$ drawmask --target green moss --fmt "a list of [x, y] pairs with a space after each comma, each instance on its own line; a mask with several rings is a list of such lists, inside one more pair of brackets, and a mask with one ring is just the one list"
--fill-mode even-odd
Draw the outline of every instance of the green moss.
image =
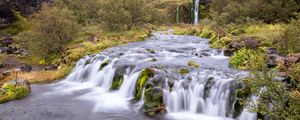
[[189, 69], [185, 68], [181, 69], [180, 70], [180, 75], [182, 75], [182, 76], [190, 72]]
[[200, 36], [200, 37], [205, 38], [211, 38], [213, 36], [214, 32], [214, 31], [209, 28], [204, 28], [201, 33]]
[[145, 98], [144, 111], [147, 115], [152, 116], [153, 116], [158, 113], [163, 112], [165, 111], [165, 107], [163, 103], [163, 93], [160, 88], [154, 88], [150, 87], [145, 90]]
[[197, 68], [200, 68], [200, 64], [194, 61], [189, 61], [188, 64], [189, 66]]
[[107, 60], [103, 62], [100, 66], [99, 71], [101, 70], [108, 65], [111, 61], [109, 60]]
[[150, 49], [146, 49], [149, 53], [153, 53], [154, 55], [155, 51]]
[[29, 89], [25, 86], [18, 85], [4, 84], [2, 87], [3, 91], [1, 91], [0, 98], [0, 103], [4, 103], [12, 100], [20, 99], [25, 97], [30, 93], [30, 89]]
[[136, 87], [136, 92], [135, 97], [138, 101], [141, 97], [142, 91], [145, 84], [149, 79], [150, 78], [154, 76], [154, 71], [152, 69], [148, 68], [147, 68], [143, 70], [142, 71], [139, 75]]
[[110, 90], [115, 90], [119, 89], [122, 84], [124, 78], [123, 75], [115, 75], [113, 79], [112, 84]]

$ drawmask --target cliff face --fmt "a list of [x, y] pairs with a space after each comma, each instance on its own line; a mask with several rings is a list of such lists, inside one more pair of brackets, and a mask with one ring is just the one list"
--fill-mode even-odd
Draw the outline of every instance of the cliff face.
[[23, 16], [29, 15], [37, 11], [40, 7], [43, 2], [49, 2], [52, 0], [0, 0], [0, 28], [2, 28], [10, 24], [11, 24], [16, 21], [16, 16], [15, 18], [13, 10], [14, 11], [19, 11]]

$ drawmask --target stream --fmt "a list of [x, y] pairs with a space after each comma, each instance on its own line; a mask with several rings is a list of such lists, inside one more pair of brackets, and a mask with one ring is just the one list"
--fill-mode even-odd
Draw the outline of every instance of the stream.
[[[230, 68], [228, 64], [229, 58], [223, 55], [223, 50], [211, 49], [207, 40], [199, 37], [175, 35], [158, 32], [143, 42], [137, 42], [126, 45], [110, 48], [100, 53], [85, 57], [78, 61], [71, 73], [64, 79], [56, 83], [45, 85], [32, 85], [32, 93], [25, 99], [14, 101], [0, 105], [0, 119], [7, 120], [231, 120], [235, 119], [242, 120], [256, 120], [256, 114], [248, 112], [244, 110], [234, 119], [234, 112], [235, 92], [238, 80], [246, 76], [246, 72], [237, 70]], [[154, 94], [158, 93], [162, 93], [162, 103], [166, 112], [150, 117], [143, 113], [145, 103], [149, 98], [145, 92], [150, 89]], [[151, 68], [155, 74], [151, 79], [146, 82], [141, 93], [141, 99], [135, 100], [137, 90], [136, 88], [139, 77], [141, 73], [146, 68]], [[111, 87], [118, 73], [123, 80], [118, 89], [111, 90]], [[188, 64], [192, 61], [197, 65]], [[182, 74], [180, 70], [187, 70]]]

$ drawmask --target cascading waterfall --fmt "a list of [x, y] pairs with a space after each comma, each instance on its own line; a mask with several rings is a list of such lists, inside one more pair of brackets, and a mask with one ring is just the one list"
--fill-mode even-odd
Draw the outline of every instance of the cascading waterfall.
[[195, 0], [194, 3], [194, 24], [198, 24], [199, 22], [199, 8], [200, 0]]
[[[91, 56], [86, 56], [79, 61], [69, 76], [63, 81], [56, 84], [57, 89], [62, 89], [64, 93], [74, 94], [81, 93], [76, 99], [91, 101], [95, 103], [94, 112], [100, 111], [105, 112], [112, 110], [129, 110], [132, 106], [132, 101], [135, 97], [136, 88], [139, 77], [144, 68], [149, 68], [154, 69], [164, 76], [162, 78], [158, 76], [154, 79], [145, 83], [151, 85], [162, 82], [154, 87], [163, 89], [163, 101], [167, 112], [166, 119], [183, 119], [228, 120], [232, 119], [233, 101], [235, 93], [234, 85], [239, 78], [244, 77], [246, 73], [228, 68], [228, 58], [223, 56], [223, 51], [209, 48], [208, 40], [196, 37], [188, 36], [167, 35], [159, 33], [155, 33], [148, 41], [130, 44], [126, 46], [122, 46], [109, 49], [101, 53]], [[117, 90], [112, 90], [111, 88], [116, 76], [122, 76], [122, 82]], [[146, 90], [144, 85], [140, 101], [134, 102], [140, 109], [148, 97], [144, 95]], [[252, 118], [248, 120], [255, 120], [256, 116], [246, 110], [242, 114], [241, 118]], [[202, 66], [197, 69], [186, 64], [190, 61], [196, 61]], [[189, 72], [184, 75], [182, 75], [177, 71], [182, 68], [188, 68]], [[196, 5], [200, 0], [196, 0]], [[107, 65], [102, 64], [107, 63]]]

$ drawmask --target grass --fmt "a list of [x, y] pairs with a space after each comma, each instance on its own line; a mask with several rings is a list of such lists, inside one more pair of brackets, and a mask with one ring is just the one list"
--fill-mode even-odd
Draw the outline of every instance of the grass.
[[[32, 83], [49, 83], [63, 78], [68, 75], [75, 63], [85, 55], [90, 55], [101, 52], [103, 50], [113, 46], [122, 45], [132, 42], [141, 41], [148, 37], [149, 33], [149, 28], [139, 28], [128, 31], [120, 32], [113, 32], [115, 33], [101, 31], [98, 27], [92, 26], [85, 26], [77, 38], [67, 45], [65, 49], [67, 49], [63, 56], [66, 58], [66, 64], [60, 65], [59, 69], [55, 71], [45, 71], [43, 70], [26, 73], [19, 73], [18, 78], [24, 79]], [[30, 56], [17, 57], [17, 61], [21, 63], [33, 65], [57, 64], [59, 64], [61, 60], [60, 57], [56, 57], [56, 59], [47, 62], [38, 56], [34, 56], [30, 55]], [[96, 34], [100, 36], [98, 42], [90, 42], [86, 40], [89, 36]], [[2, 84], [7, 81], [15, 79], [15, 76], [11, 75], [2, 80]], [[5, 60], [6, 56], [0, 56], [0, 61]]]

